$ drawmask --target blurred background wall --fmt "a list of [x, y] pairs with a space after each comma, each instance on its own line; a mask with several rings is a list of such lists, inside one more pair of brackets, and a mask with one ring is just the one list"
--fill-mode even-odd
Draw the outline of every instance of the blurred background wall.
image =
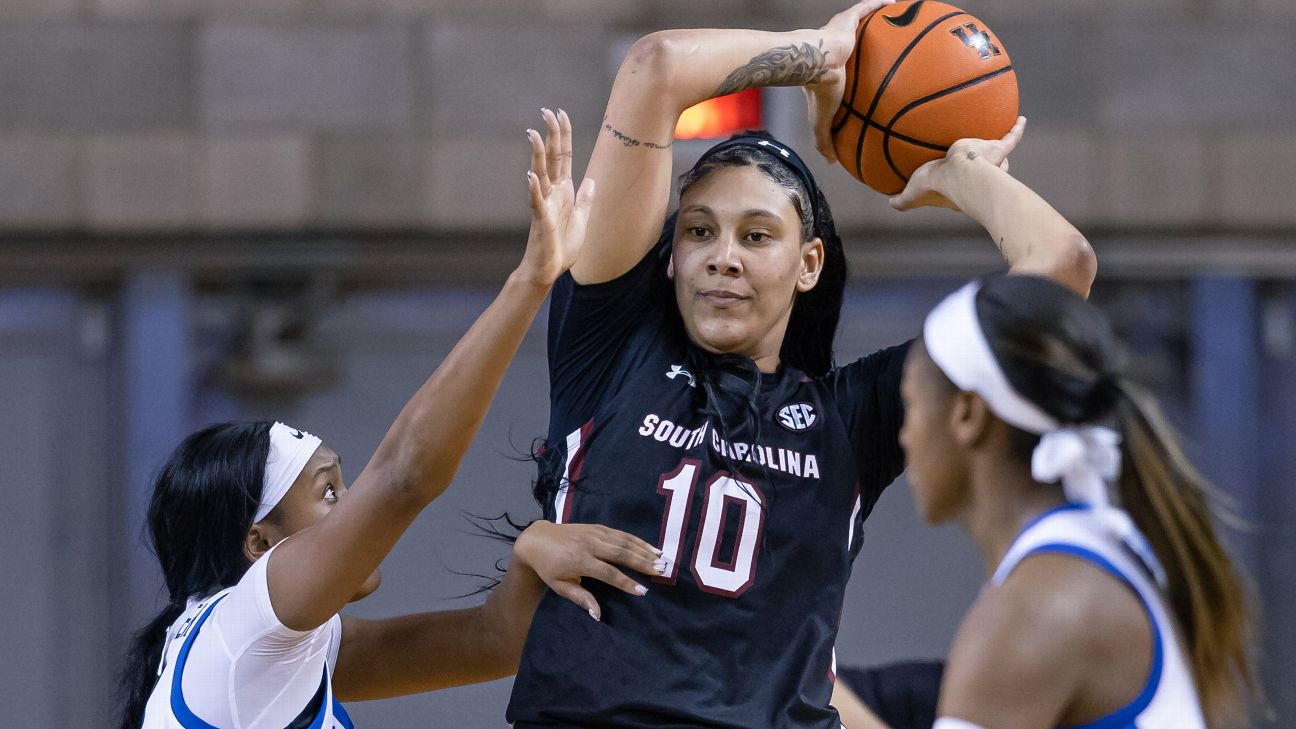
[[[566, 107], [576, 123], [578, 160], [587, 157], [616, 64], [630, 40], [652, 29], [703, 25], [784, 28], [819, 25], [845, 4], [823, 0], [644, 0], [0, 0], [0, 538], [2, 561], [0, 695], [7, 727], [88, 727], [106, 724], [118, 653], [161, 596], [160, 577], [140, 538], [149, 477], [182, 436], [205, 422], [235, 418], [275, 417], [317, 432], [341, 453], [353, 477], [403, 403], [480, 311], [520, 254], [527, 216], [522, 175], [528, 154], [522, 130], [539, 124], [540, 105]], [[1263, 667], [1279, 726], [1291, 726], [1296, 710], [1296, 557], [1296, 183], [1296, 5], [1288, 0], [981, 0], [963, 5], [995, 29], [1015, 61], [1030, 127], [1012, 169], [1091, 236], [1102, 266], [1093, 297], [1111, 313], [1134, 350], [1134, 368], [1164, 399], [1198, 463], [1231, 496], [1252, 527], [1227, 536], [1255, 580], [1265, 619]], [[365, 616], [463, 606], [463, 598], [506, 550], [472, 534], [464, 514], [533, 516], [527, 464], [514, 460], [546, 426], [543, 315], [517, 360], [455, 486], [421, 518], [387, 561], [384, 589], [354, 609]], [[913, 336], [926, 309], [961, 280], [1000, 266], [991, 244], [952, 212], [897, 213], [841, 171], [818, 166], [854, 266], [838, 353], [846, 359]], [[903, 481], [890, 489], [869, 522], [838, 645], [843, 664], [941, 656], [982, 579], [980, 564], [959, 529], [921, 526]], [[354, 707], [362, 726], [502, 727], [509, 681]], [[811, 154], [799, 91], [766, 94], [767, 125]], [[676, 145], [683, 166], [706, 145]]]

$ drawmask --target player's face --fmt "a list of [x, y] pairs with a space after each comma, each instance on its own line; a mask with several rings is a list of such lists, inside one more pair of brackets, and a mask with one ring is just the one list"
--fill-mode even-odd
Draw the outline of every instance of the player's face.
[[[272, 525], [278, 538], [290, 536], [319, 522], [342, 499], [347, 498], [348, 487], [344, 481], [339, 456], [327, 446], [321, 445], [307, 462], [301, 473], [276, 507], [277, 521]], [[351, 600], [358, 600], [374, 592], [381, 582], [381, 573], [376, 568]]]
[[962, 511], [967, 493], [967, 473], [962, 449], [954, 438], [950, 426], [951, 406], [956, 393], [931, 359], [921, 339], [913, 343], [907, 356], [901, 384], [901, 396], [904, 407], [904, 422], [898, 438], [905, 454], [908, 479], [920, 512], [926, 521], [933, 524], [948, 521]]
[[670, 269], [678, 304], [687, 332], [693, 341], [709, 351], [744, 354], [758, 360], [779, 354], [795, 296], [814, 287], [823, 261], [823, 245], [817, 238], [804, 243], [801, 239], [801, 222], [787, 191], [753, 166], [719, 168], [691, 186], [681, 200]]

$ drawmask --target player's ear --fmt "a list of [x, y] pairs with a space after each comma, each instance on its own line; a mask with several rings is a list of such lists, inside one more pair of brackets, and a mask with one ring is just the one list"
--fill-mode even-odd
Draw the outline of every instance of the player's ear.
[[816, 285], [823, 268], [825, 249], [821, 239], [817, 237], [802, 244], [801, 249], [801, 258], [802, 268], [797, 280], [796, 289], [800, 294], [810, 291]]
[[668, 264], [666, 273], [669, 280], [673, 281], [674, 277], [674, 270], [673, 255], [668, 258]]
[[271, 529], [261, 521], [252, 525], [246, 534], [243, 546], [244, 553], [250, 562], [254, 562], [270, 550], [276, 541]]
[[955, 394], [950, 412], [950, 424], [953, 437], [958, 444], [966, 448], [972, 448], [982, 443], [994, 418], [988, 406], [980, 396], [973, 392], [961, 391]]

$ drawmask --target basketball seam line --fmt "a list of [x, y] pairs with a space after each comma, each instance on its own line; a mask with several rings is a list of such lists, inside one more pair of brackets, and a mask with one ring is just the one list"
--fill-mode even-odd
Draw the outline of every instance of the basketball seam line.
[[[941, 23], [948, 19], [962, 15], [968, 15], [965, 11], [959, 11], [949, 12], [933, 21], [915, 36], [909, 44], [896, 59], [876, 91], [865, 117], [870, 120], [882, 96], [898, 68], [920, 41]], [[862, 163], [862, 148], [870, 125], [865, 125], [857, 141], [856, 164], [858, 178], [863, 180]]]
[[873, 120], [864, 118], [859, 112], [849, 109], [847, 110], [849, 115], [858, 118], [872, 128], [889, 133], [897, 139], [913, 145], [943, 152], [948, 151], [949, 147], [925, 141], [889, 129], [885, 125]]
[[[893, 134], [893, 128], [900, 118], [916, 107], [928, 102], [976, 85], [980, 83], [997, 77], [1013, 70], [1013, 66], [1010, 64], [1004, 67], [934, 93], [910, 103], [897, 112], [884, 128], [883, 149], [885, 159], [895, 174], [907, 183], [909, 178], [900, 171], [893, 161], [889, 147], [890, 138]], [[896, 134], [897, 139], [901, 135]]]

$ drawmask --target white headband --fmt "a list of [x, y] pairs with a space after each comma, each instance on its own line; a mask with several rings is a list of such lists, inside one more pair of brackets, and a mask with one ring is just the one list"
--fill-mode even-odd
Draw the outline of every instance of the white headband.
[[318, 437], [277, 422], [270, 429], [270, 449], [265, 468], [265, 475], [261, 501], [254, 518], [254, 523], [262, 521], [282, 499], [299, 476], [308, 461], [322, 443]]
[[973, 281], [948, 296], [926, 318], [923, 329], [924, 343], [929, 354], [939, 368], [960, 390], [973, 392], [981, 397], [996, 416], [1014, 426], [1042, 437], [1032, 455], [1032, 477], [1043, 484], [1061, 481], [1068, 500], [1089, 505], [1099, 520], [1139, 555], [1159, 582], [1165, 584], [1164, 572], [1153, 552], [1126, 512], [1111, 504], [1107, 483], [1118, 477], [1121, 463], [1120, 435], [1109, 427], [1093, 425], [1064, 426], [1017, 392], [1011, 385], [994, 355], [981, 328], [976, 310], [976, 296], [981, 286], [979, 281]]

